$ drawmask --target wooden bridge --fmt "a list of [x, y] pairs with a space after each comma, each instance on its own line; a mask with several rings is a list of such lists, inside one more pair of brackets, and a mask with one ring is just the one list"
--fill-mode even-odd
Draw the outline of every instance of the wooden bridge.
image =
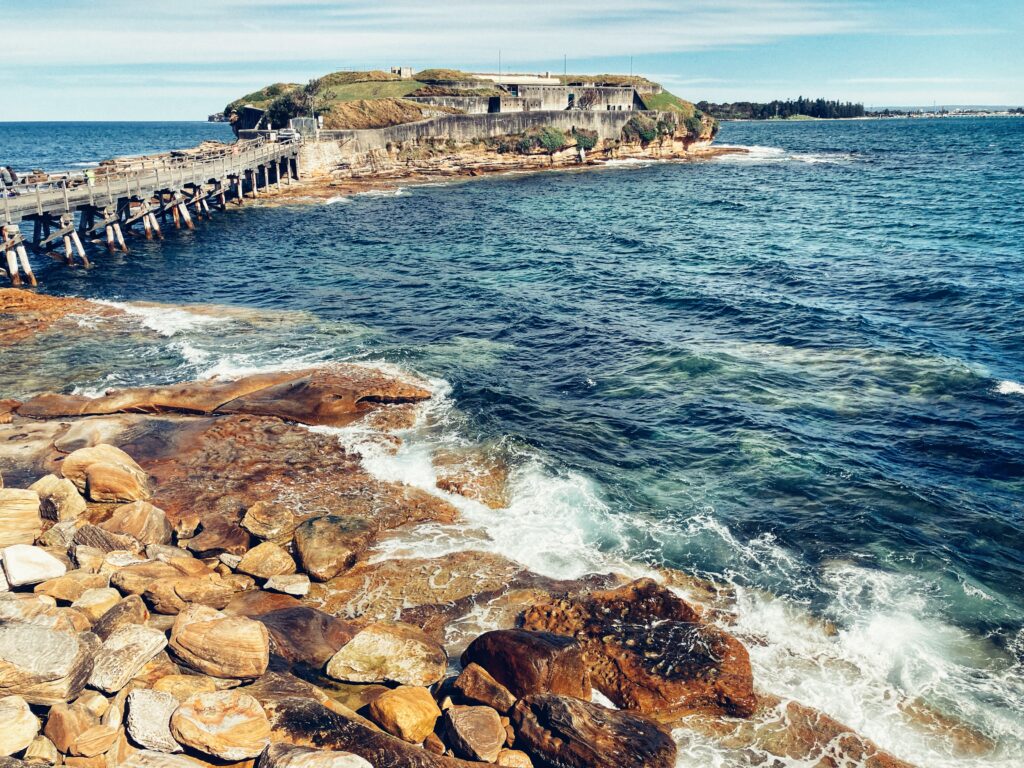
[[[9, 188], [0, 182], [0, 245], [6, 258], [7, 273], [13, 285], [22, 285], [21, 271], [32, 286], [37, 284], [27, 251], [45, 254], [63, 250], [63, 259], [73, 265], [76, 255], [84, 266], [91, 266], [84, 245], [96, 237], [111, 251], [118, 249], [127, 252], [124, 233], [139, 223], [146, 238], [163, 238], [161, 225], [170, 219], [175, 227], [194, 228], [194, 218], [211, 217], [213, 208], [225, 209], [230, 201], [240, 205], [247, 195], [256, 197], [273, 184], [279, 190], [284, 179], [288, 184], [299, 177], [299, 142], [256, 139], [193, 154], [175, 153], [105, 166], [77, 175], [67, 175], [34, 184], [19, 183]], [[31, 238], [24, 237], [21, 222], [32, 222]]]

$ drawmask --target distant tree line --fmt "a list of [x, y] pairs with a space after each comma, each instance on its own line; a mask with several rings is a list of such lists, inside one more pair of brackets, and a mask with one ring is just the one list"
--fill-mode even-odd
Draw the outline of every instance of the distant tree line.
[[822, 99], [809, 99], [802, 97], [791, 100], [776, 100], [765, 103], [752, 102], [710, 103], [703, 100], [697, 104], [698, 108], [718, 119], [747, 119], [760, 120], [798, 116], [832, 119], [839, 118], [853, 118], [865, 116], [864, 104]]

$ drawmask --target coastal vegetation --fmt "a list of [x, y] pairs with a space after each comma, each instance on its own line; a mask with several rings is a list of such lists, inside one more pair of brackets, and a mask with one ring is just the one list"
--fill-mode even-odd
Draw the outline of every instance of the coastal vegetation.
[[801, 97], [791, 100], [776, 100], [764, 103], [754, 102], [713, 103], [703, 101], [698, 103], [696, 107], [720, 120], [742, 119], [755, 120], [782, 119], [792, 119], [797, 117], [827, 119], [856, 118], [865, 116], [864, 104], [849, 102], [842, 102], [820, 98], [816, 99], [808, 99]]

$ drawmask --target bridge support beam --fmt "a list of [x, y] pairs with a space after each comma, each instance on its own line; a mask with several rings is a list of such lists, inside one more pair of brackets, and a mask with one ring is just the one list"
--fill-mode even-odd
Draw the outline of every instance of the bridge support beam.
[[[14, 224], [6, 224], [0, 230], [8, 275], [12, 285], [18, 287], [22, 285], [20, 271], [24, 271], [26, 277], [29, 283], [33, 287], [37, 285], [37, 281], [33, 273], [20, 229]], [[21, 269], [19, 271], [19, 260]]]

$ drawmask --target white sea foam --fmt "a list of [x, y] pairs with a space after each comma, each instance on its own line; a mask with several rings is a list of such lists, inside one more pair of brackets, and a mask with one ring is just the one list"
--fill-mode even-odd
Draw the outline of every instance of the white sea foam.
[[740, 145], [728, 145], [722, 144], [715, 147], [721, 149], [739, 149], [744, 151], [717, 155], [713, 158], [716, 162], [734, 164], [765, 164], [793, 162], [811, 164], [846, 164], [855, 160], [854, 155], [844, 152], [789, 152], [783, 148], [757, 145], [744, 146]]
[[329, 198], [323, 201], [323, 205], [332, 205], [342, 203], [348, 203], [352, 202], [351, 198], [347, 196], [341, 195], [337, 195]]
[[998, 383], [996, 390], [999, 394], [1006, 395], [1024, 395], [1024, 384], [1009, 380], [1003, 380]]
[[185, 332], [229, 322], [229, 318], [222, 317], [191, 311], [187, 308], [168, 305], [149, 305], [96, 299], [95, 303], [115, 308], [140, 321], [143, 326], [167, 338]]

